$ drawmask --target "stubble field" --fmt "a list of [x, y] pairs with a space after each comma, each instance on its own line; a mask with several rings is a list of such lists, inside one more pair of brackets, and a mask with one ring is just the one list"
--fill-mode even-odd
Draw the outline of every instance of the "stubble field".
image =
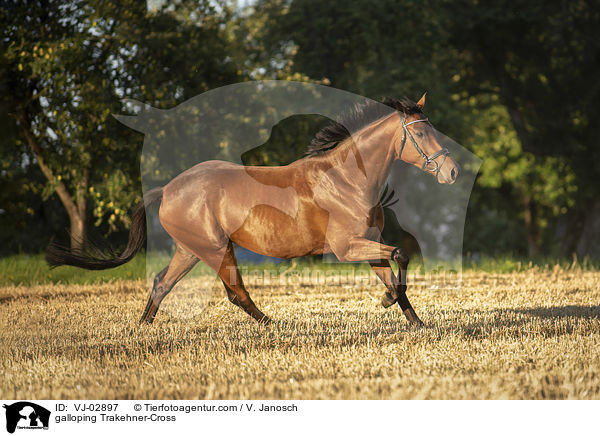
[[146, 282], [122, 280], [107, 284], [6, 286], [0, 288], [0, 397], [36, 399], [520, 399], [599, 399], [600, 391], [600, 273], [556, 267], [513, 273], [465, 273], [461, 284], [435, 285], [417, 275], [409, 285], [410, 300], [427, 327], [419, 330], [410, 328], [397, 306], [386, 310], [378, 304], [384, 286], [340, 283], [336, 285], [264, 284], [248, 288], [256, 304], [275, 321], [270, 327], [259, 326], [226, 299], [223, 292], [204, 292], [205, 302], [198, 305], [196, 289], [211, 289], [214, 279], [200, 276], [186, 281], [168, 297], [153, 326], [138, 326], [138, 320], [147, 298]]

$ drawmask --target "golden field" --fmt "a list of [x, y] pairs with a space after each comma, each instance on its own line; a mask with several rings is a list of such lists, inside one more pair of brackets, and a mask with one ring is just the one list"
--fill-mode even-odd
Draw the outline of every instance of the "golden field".
[[125, 280], [107, 284], [11, 286], [0, 287], [0, 398], [12, 399], [346, 399], [600, 399], [600, 273], [554, 267], [515, 273], [465, 273], [461, 283], [434, 285], [419, 275], [409, 283], [409, 298], [427, 327], [419, 330], [410, 328], [397, 306], [386, 310], [379, 305], [383, 285], [297, 285], [265, 284], [247, 287], [256, 304], [275, 321], [270, 327], [259, 326], [225, 298], [224, 291], [207, 292], [215, 284], [211, 277], [186, 278], [167, 299], [152, 326], [138, 326], [138, 320], [147, 298], [146, 282]]

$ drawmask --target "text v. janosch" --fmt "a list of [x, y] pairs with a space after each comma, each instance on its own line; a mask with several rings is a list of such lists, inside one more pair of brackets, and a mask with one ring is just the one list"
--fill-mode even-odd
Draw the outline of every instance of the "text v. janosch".
[[263, 412], [298, 412], [298, 407], [294, 404], [287, 404], [283, 405], [277, 404], [254, 404], [248, 403], [220, 405], [210, 404], [196, 404], [192, 405], [184, 404], [158, 404], [144, 403], [144, 411], [149, 412], [182, 412], [186, 413], [197, 412], [241, 412], [245, 411], [250, 412], [254, 411]]
[[297, 412], [298, 408], [295, 404], [285, 405], [284, 405], [261, 404], [259, 408], [258, 409], [259, 412]]

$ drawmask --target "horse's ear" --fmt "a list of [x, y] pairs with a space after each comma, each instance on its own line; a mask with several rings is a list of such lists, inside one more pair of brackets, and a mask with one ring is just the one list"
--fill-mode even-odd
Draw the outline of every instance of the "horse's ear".
[[417, 103], [416, 105], [422, 110], [424, 106], [425, 102], [425, 100], [427, 92], [425, 92], [421, 98]]

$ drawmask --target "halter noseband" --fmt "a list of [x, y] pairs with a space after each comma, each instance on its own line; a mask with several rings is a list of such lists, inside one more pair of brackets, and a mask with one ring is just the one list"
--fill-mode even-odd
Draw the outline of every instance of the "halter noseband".
[[[402, 122], [403, 134], [398, 158], [401, 158], [402, 153], [406, 140], [407, 135], [417, 151], [424, 160], [424, 162], [421, 169], [433, 173], [437, 177], [441, 168], [445, 162], [446, 158], [450, 153], [447, 148], [443, 148], [430, 156], [427, 156], [419, 146], [407, 127], [412, 124], [420, 122], [428, 122], [427, 118], [416, 120], [406, 123], [403, 117], [400, 122]], [[442, 155], [444, 156], [441, 165], [435, 159]], [[432, 162], [436, 165], [432, 168], [429, 167]]]

